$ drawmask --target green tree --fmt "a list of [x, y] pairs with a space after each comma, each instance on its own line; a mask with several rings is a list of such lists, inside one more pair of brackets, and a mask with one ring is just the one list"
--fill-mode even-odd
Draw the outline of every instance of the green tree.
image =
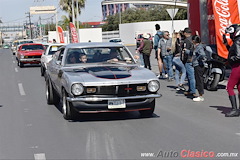
[[[72, 0], [60, 0], [59, 4], [61, 9], [66, 12], [68, 13], [69, 19], [71, 23], [73, 18], [72, 15]], [[74, 0], [74, 5], [73, 3], [74, 9], [74, 13], [76, 19], [77, 14], [81, 14], [81, 9], [85, 7], [85, 1], [87, 0]], [[78, 9], [79, 13], [77, 13], [77, 2], [78, 4]]]
[[68, 28], [70, 21], [68, 17], [64, 15], [62, 16], [61, 17], [62, 20], [59, 22], [59, 24], [62, 28], [64, 30], [68, 30]]
[[[147, 21], [154, 21], [171, 20], [171, 18], [167, 12], [166, 9], [170, 8], [174, 8], [175, 7], [167, 6], [155, 6], [153, 7], [137, 9], [129, 9], [122, 13], [121, 14], [121, 22], [124, 23], [144, 22]], [[106, 21], [107, 23], [106, 24], [102, 26], [103, 31], [109, 31], [118, 30], [119, 28], [119, 14], [115, 14], [117, 15], [108, 16]], [[187, 10], [182, 8], [180, 8], [174, 19], [177, 20], [187, 19]]]

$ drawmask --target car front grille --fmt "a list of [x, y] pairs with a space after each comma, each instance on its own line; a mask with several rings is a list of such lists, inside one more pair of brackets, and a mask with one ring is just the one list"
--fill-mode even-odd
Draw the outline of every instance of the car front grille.
[[[87, 94], [85, 89], [85, 93], [88, 95], [105, 95], [122, 96], [126, 96], [143, 95], [149, 93], [149, 92], [146, 88], [146, 91], [137, 91], [137, 86], [146, 86], [147, 89], [147, 84], [130, 84], [128, 85], [124, 85], [108, 86], [100, 86], [95, 88], [97, 89], [96, 93]], [[92, 87], [87, 87], [90, 88], [94, 88]]]
[[25, 58], [41, 58], [41, 55], [36, 55], [34, 56], [25, 56]]

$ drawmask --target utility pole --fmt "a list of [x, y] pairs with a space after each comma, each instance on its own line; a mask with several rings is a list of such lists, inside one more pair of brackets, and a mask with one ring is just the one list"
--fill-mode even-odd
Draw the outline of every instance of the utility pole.
[[72, 22], [75, 26], [75, 19], [74, 6], [74, 0], [72, 0]]
[[42, 27], [41, 20], [41, 16], [39, 16], [40, 27], [39, 28], [39, 34], [42, 39]]
[[30, 12], [26, 12], [28, 13], [24, 13], [28, 15], [27, 17], [29, 18], [30, 28], [30, 39], [32, 39], [32, 32], [31, 21], [31, 17]]

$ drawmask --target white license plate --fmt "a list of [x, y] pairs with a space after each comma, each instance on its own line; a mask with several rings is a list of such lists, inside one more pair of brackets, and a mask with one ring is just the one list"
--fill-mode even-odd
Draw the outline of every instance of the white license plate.
[[125, 100], [108, 100], [108, 109], [113, 109], [122, 108], [126, 108]]

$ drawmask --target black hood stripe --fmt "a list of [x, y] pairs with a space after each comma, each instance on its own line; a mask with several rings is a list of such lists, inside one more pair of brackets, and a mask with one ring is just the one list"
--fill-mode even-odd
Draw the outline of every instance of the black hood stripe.
[[93, 75], [94, 76], [99, 78], [112, 79], [118, 79], [127, 78], [131, 76], [130, 72], [129, 72], [130, 70], [128, 68], [124, 67], [90, 67], [92, 68], [87, 68], [88, 73]]

